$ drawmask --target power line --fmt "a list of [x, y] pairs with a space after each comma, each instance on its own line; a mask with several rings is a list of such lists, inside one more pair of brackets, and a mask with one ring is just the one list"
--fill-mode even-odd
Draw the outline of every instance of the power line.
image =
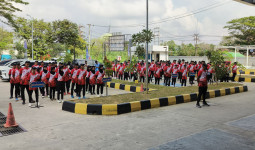
[[[173, 20], [175, 20], [183, 18], [194, 15], [195, 14], [196, 14], [207, 11], [211, 9], [219, 7], [224, 5], [232, 1], [230, 0], [226, 0], [228, 1], [219, 2], [221, 3], [217, 2], [212, 4], [205, 7], [200, 8], [196, 10], [186, 13], [184, 13], [180, 15], [172, 16], [167, 18], [161, 19], [157, 21], [153, 21], [149, 23], [149, 25], [158, 24], [166, 22]], [[140, 27], [144, 27], [146, 26], [142, 23], [138, 24], [134, 24], [118, 26], [110, 26], [113, 28], [120, 28], [133, 27], [137, 27], [142, 26]], [[108, 26], [104, 25], [97, 25], [93, 24], [92, 26], [101, 27], [105, 27], [109, 28], [109, 24]]]

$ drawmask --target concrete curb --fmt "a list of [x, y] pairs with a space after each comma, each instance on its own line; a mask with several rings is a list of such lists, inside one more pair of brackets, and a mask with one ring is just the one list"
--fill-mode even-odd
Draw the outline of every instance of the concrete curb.
[[235, 79], [235, 81], [240, 82], [255, 82], [255, 78], [241, 77], [236, 76]]
[[[113, 88], [120, 90], [123, 90], [131, 92], [140, 92], [141, 88], [142, 87], [136, 86], [127, 85], [118, 83], [107, 82], [108, 87]], [[149, 91], [152, 91], [156, 89], [154, 89], [149, 89]], [[144, 88], [144, 91], [146, 91], [146, 88]]]
[[[103, 115], [118, 115], [126, 113], [148, 109], [167, 106], [172, 105], [190, 102], [198, 100], [197, 99], [198, 93], [193, 93], [189, 94], [185, 94], [174, 96], [158, 98], [148, 100], [136, 101], [127, 103], [117, 104], [92, 104], [76, 103], [68, 101], [64, 101], [64, 102], [62, 106], [62, 110], [67, 111], [74, 113], [81, 114]], [[211, 90], [207, 92], [207, 98], [211, 98], [223, 96], [238, 93], [249, 91], [247, 86], [239, 86], [237, 87], [233, 87], [224, 89], [216, 90]]]

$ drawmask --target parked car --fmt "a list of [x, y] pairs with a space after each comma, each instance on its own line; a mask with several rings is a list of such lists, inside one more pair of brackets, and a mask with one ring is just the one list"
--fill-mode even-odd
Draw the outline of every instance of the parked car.
[[1, 66], [0, 64], [0, 78], [3, 80], [9, 80], [9, 74], [8, 76], [9, 71], [12, 67], [13, 64], [19, 62], [21, 64], [26, 62], [24, 61], [28, 61], [25, 59], [14, 59], [10, 60], [6, 60], [9, 62], [3, 62]]
[[[0, 78], [3, 80], [7, 80], [8, 82], [9, 78], [9, 71], [12, 67], [13, 64], [19, 62], [22, 68], [23, 66], [24, 68], [25, 62], [28, 60], [26, 59], [14, 59], [12, 60], [8, 60], [8, 62], [3, 62], [1, 60], [0, 64]], [[31, 60], [30, 63], [30, 67], [31, 67], [35, 64], [33, 63], [37, 60]], [[44, 61], [45, 65], [49, 65], [47, 64], [51, 62], [56, 62], [54, 61]], [[40, 62], [42, 61], [39, 61], [38, 65], [40, 65]], [[3, 64], [2, 66], [1, 63]]]

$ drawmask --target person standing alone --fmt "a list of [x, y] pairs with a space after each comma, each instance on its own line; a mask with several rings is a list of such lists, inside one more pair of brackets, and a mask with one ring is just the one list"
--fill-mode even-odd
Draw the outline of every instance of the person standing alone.
[[208, 87], [207, 84], [208, 86], [207, 79], [207, 73], [208, 73], [207, 69], [207, 65], [205, 64], [202, 65], [203, 69], [198, 72], [198, 80], [199, 92], [196, 106], [197, 108], [201, 108], [200, 103], [201, 98], [203, 95], [203, 106], [209, 106], [211, 105], [207, 104], [206, 100], [205, 102]]

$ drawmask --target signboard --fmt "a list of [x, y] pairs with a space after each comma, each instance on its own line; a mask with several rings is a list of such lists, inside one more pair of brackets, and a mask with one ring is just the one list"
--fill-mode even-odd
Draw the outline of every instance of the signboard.
[[109, 82], [112, 81], [112, 78], [103, 78], [102, 82], [103, 80], [104, 84], [105, 82]]
[[30, 88], [36, 88], [45, 87], [45, 83], [43, 82], [33, 82], [31, 83], [30, 84]]
[[189, 73], [190, 77], [195, 77], [196, 73], [192, 72]]
[[120, 61], [121, 61], [121, 56], [117, 56], [117, 60]]
[[178, 74], [172, 74], [172, 78], [177, 78], [178, 76]]
[[114, 36], [110, 36], [109, 38], [109, 42], [110, 46], [109, 44], [110, 51], [124, 51], [125, 49], [125, 35], [112, 35]]

